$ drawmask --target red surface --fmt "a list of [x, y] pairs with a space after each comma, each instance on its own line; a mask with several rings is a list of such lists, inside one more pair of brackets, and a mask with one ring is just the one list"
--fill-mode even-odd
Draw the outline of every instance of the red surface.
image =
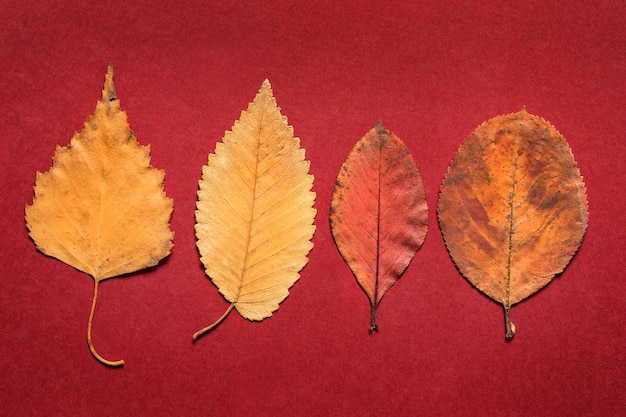
[[[617, 416], [625, 412], [624, 254], [624, 184], [626, 76], [626, 5], [621, 1], [572, 2], [533, 0], [502, 5], [435, 1], [375, 4], [337, 2], [184, 2], [79, 2], [1, 2], [0, 7], [0, 112], [3, 130], [0, 167], [2, 247], [0, 253], [0, 415], [127, 416], [429, 415], [438, 416]], [[434, 213], [440, 183], [456, 148], [479, 123], [496, 115], [523, 108], [552, 122], [570, 143], [587, 185], [591, 219], [581, 249], [563, 275], [511, 311], [518, 332], [513, 341], [505, 343], [502, 308], [471, 287], [456, 270], [445, 249]], [[233, 313], [216, 329], [193, 345], [191, 334], [221, 315], [227, 306], [201, 269], [193, 231], [197, 182], [209, 153], [250, 102], [266, 77], [271, 81], [277, 100], [306, 150], [315, 179], [317, 230], [308, 266], [275, 316], [261, 323], [250, 323]], [[48, 171], [56, 144], [65, 146], [96, 106], [109, 60], [115, 65], [117, 93], [141, 144], [151, 144], [153, 166], [166, 169], [166, 192], [176, 201], [171, 225], [176, 234], [172, 255], [155, 269], [102, 283], [93, 332], [94, 342], [103, 356], [127, 361], [124, 369], [110, 369], [93, 360], [86, 345], [86, 327], [93, 285], [89, 277], [37, 252], [24, 227], [24, 205], [31, 202], [36, 170]], [[369, 335], [369, 303], [332, 242], [327, 215], [335, 176], [351, 148], [379, 119], [409, 146], [424, 179], [431, 215], [429, 235], [408, 270], [384, 299], [378, 311], [379, 334]]]

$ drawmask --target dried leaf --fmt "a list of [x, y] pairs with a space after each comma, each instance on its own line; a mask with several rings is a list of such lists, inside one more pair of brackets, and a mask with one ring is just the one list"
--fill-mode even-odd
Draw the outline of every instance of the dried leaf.
[[53, 160], [53, 167], [46, 173], [36, 173], [33, 204], [25, 209], [26, 223], [31, 237], [40, 251], [92, 276], [94, 280], [94, 292], [87, 333], [88, 344], [93, 356], [103, 363], [112, 366], [122, 366], [124, 361], [108, 361], [97, 353], [91, 341], [91, 330], [99, 283], [106, 279], [129, 273], [155, 265], [171, 252], [173, 235], [168, 224], [174, 201], [166, 197], [163, 189], [164, 171], [150, 167], [149, 146], [140, 146], [128, 124], [125, 112], [121, 110], [113, 81], [113, 67], [109, 64], [101, 100], [97, 104], [94, 114], [88, 117], [81, 132], [76, 133], [67, 147], [57, 147]]
[[547, 285], [555, 275], [563, 271], [581, 243], [588, 222], [588, 209], [585, 186], [570, 149], [565, 140], [551, 124], [523, 110], [517, 113], [497, 117], [482, 124], [466, 139], [455, 155], [442, 184], [438, 208], [439, 222], [450, 254], [461, 273], [477, 288], [504, 306], [506, 338], [511, 340], [516, 330], [510, 319], [510, 308]]
[[234, 307], [245, 319], [259, 321], [272, 315], [289, 293], [288, 289], [299, 279], [299, 272], [308, 262], [307, 256], [313, 245], [311, 240], [315, 230], [313, 223], [316, 211], [313, 207], [315, 193], [311, 192], [314, 177], [308, 174], [310, 165], [305, 159], [305, 152], [276, 104], [269, 81], [265, 80], [254, 100], [233, 127], [216, 146], [215, 154], [210, 155], [199, 184], [196, 218], [197, 245], [207, 274], [231, 306], [216, 322], [193, 335], [195, 339], [221, 322]]
[[332, 233], [337, 247], [370, 300], [371, 306], [371, 331], [377, 330], [376, 311], [384, 295], [395, 283], [407, 267], [424, 240], [428, 229], [428, 209], [422, 179], [408, 148], [402, 141], [378, 122], [377, 126], [366, 134], [353, 148], [338, 175], [332, 198], [330, 220]]

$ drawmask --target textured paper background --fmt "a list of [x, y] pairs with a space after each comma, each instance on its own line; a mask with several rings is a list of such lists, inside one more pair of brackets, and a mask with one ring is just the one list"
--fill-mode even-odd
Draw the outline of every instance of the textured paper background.
[[[0, 229], [3, 233], [0, 254], [0, 416], [180, 416], [221, 415], [246, 416], [414, 416], [618, 416], [625, 410], [624, 172], [626, 117], [626, 7], [619, 1], [575, 2], [552, 1], [490, 2], [193, 1], [163, 2], [138, 0], [131, 2], [0, 2], [0, 71], [2, 139], [0, 167]], [[513, 342], [505, 343], [502, 308], [472, 288], [457, 272], [445, 249], [434, 211], [443, 175], [456, 149], [474, 128], [491, 117], [523, 108], [552, 122], [570, 144], [588, 187], [590, 222], [583, 245], [566, 272], [544, 290], [511, 310], [518, 332]], [[249, 323], [234, 313], [216, 330], [192, 345], [192, 334], [221, 315], [227, 306], [200, 266], [193, 229], [197, 182], [208, 155], [251, 100], [266, 77], [270, 80], [279, 104], [300, 138], [315, 177], [317, 230], [308, 266], [275, 316], [261, 323]], [[108, 369], [90, 357], [85, 338], [93, 285], [89, 277], [37, 252], [23, 225], [24, 205], [31, 203], [36, 170], [47, 171], [56, 145], [65, 146], [96, 106], [109, 60], [114, 64], [118, 96], [140, 143], [151, 145], [153, 166], [166, 169], [166, 192], [176, 201], [171, 225], [176, 234], [173, 254], [157, 268], [102, 283], [93, 331], [94, 343], [105, 358], [126, 360], [125, 369]], [[379, 120], [408, 144], [424, 179], [431, 217], [425, 244], [396, 286], [387, 294], [378, 311], [379, 334], [369, 335], [369, 303], [333, 244], [327, 219], [334, 178], [351, 147]]]

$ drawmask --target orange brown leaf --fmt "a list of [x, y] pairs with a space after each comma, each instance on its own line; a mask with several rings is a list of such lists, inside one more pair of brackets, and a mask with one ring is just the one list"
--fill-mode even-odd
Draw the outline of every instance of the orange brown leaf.
[[379, 122], [376, 127], [368, 132], [353, 148], [338, 174], [331, 202], [330, 225], [335, 242], [341, 254], [370, 300], [371, 308], [371, 319], [370, 330], [377, 330], [376, 311], [384, 295], [396, 282], [405, 270], [424, 241], [428, 227], [428, 211], [423, 182], [414, 160], [405, 144]]
[[108, 361], [98, 354], [92, 344], [91, 331], [99, 284], [103, 280], [129, 273], [155, 265], [171, 252], [173, 235], [168, 227], [174, 201], [166, 197], [163, 189], [164, 171], [152, 168], [150, 164], [149, 146], [140, 146], [128, 124], [125, 112], [121, 110], [113, 81], [113, 67], [109, 64], [101, 100], [96, 106], [94, 114], [88, 117], [81, 132], [76, 133], [67, 147], [57, 147], [53, 160], [53, 167], [46, 173], [36, 173], [33, 204], [25, 208], [25, 219], [31, 237], [40, 251], [92, 276], [94, 280], [94, 295], [88, 323], [87, 338], [90, 351], [101, 362], [111, 366], [122, 366], [124, 361]]
[[588, 210], [585, 185], [567, 142], [551, 124], [523, 109], [517, 113], [497, 117], [482, 124], [466, 139], [455, 155], [442, 184], [438, 206], [439, 221], [448, 250], [458, 269], [474, 286], [504, 307], [506, 338], [511, 340], [516, 330], [510, 319], [511, 306], [527, 298], [549, 283], [555, 275], [563, 271], [581, 243], [587, 226]]

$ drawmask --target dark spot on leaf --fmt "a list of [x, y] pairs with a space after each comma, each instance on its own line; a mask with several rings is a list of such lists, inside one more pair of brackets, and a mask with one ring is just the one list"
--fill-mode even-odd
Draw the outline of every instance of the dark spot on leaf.
[[538, 206], [541, 202], [542, 199], [545, 192], [545, 185], [542, 183], [538, 184], [535, 184], [529, 193], [527, 198], [529, 203], [535, 206]]
[[563, 198], [561, 193], [562, 192], [558, 191], [549, 196], [549, 197], [545, 199], [537, 206], [539, 209], [546, 210], [550, 210], [554, 208]]
[[546, 168], [546, 164], [543, 160], [538, 160], [533, 162], [528, 171], [528, 175], [532, 178], [536, 178], [544, 172]]
[[468, 214], [478, 223], [482, 224], [488, 222], [489, 217], [487, 213], [482, 205], [479, 200], [475, 198], [472, 198], [465, 201], [465, 205], [468, 211]]
[[484, 238], [481, 234], [471, 230], [468, 233], [468, 237], [474, 242], [478, 249], [487, 254], [491, 256], [495, 255], [496, 250], [490, 243], [489, 241]]

